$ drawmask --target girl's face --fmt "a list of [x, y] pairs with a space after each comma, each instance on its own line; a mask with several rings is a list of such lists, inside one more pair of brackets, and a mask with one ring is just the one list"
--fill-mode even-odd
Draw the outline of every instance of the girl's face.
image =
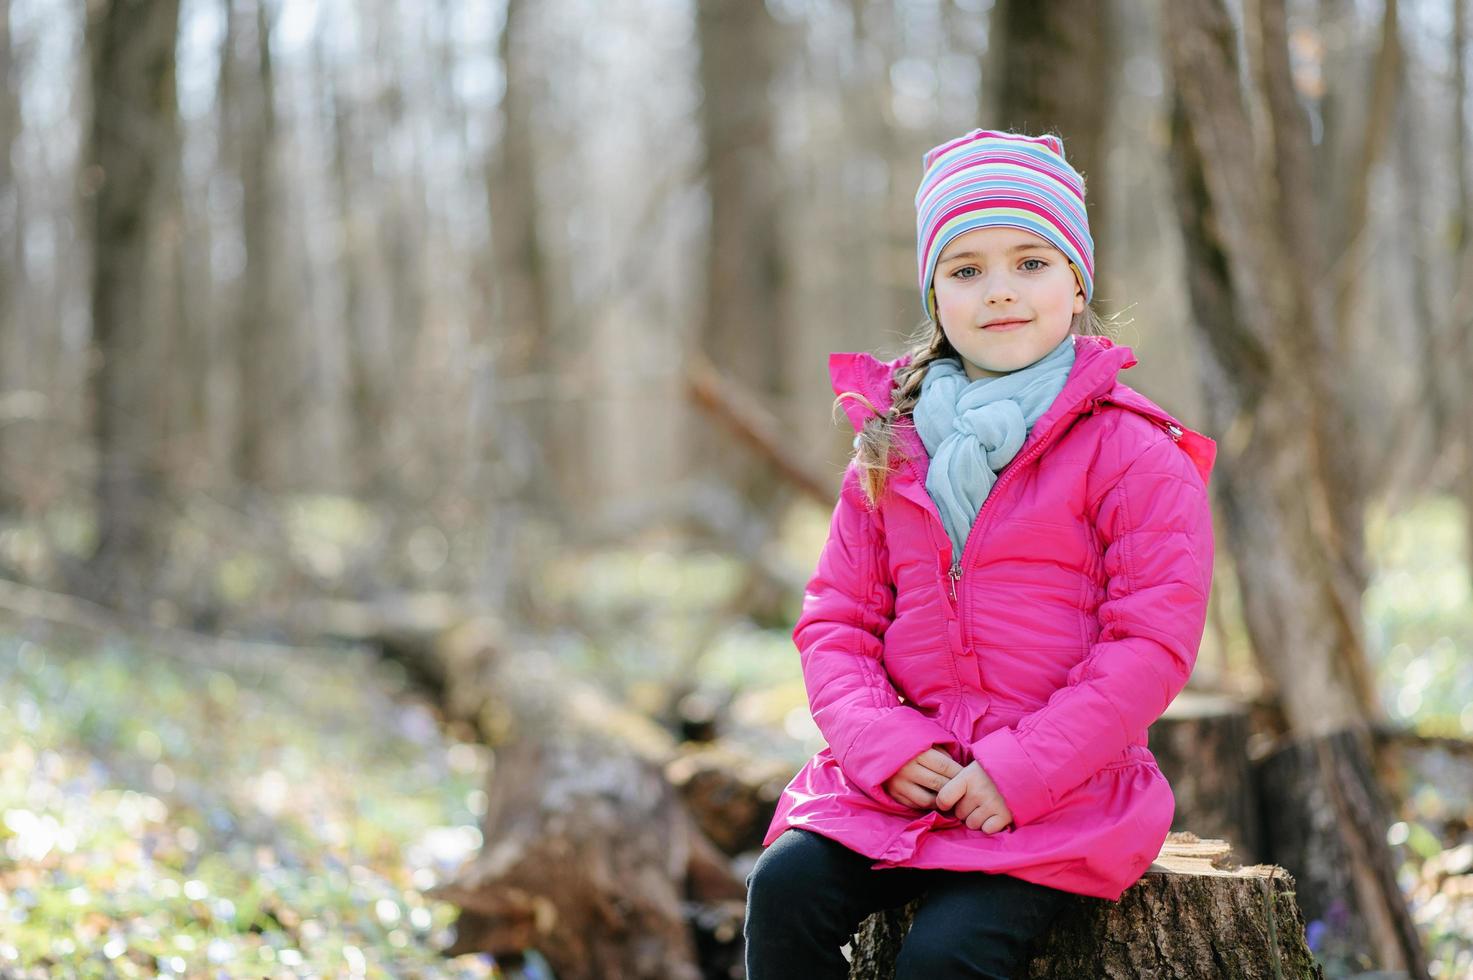
[[1063, 253], [1032, 232], [1010, 227], [988, 227], [971, 230], [951, 240], [941, 253], [933, 280], [937, 313], [943, 332], [962, 359], [968, 378], [996, 377], [1030, 365], [1058, 346], [1069, 332], [1072, 320], [1086, 306], [1083, 292]]

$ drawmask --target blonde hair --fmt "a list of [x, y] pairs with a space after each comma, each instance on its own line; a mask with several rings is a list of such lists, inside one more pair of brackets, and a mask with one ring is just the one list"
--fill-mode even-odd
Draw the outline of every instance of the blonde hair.
[[[875, 506], [884, 493], [890, 474], [897, 468], [895, 427], [899, 420], [912, 412], [920, 394], [922, 382], [931, 363], [940, 358], [958, 358], [957, 352], [946, 337], [937, 320], [927, 317], [906, 341], [901, 353], [910, 355], [910, 360], [895, 371], [891, 407], [882, 414], [861, 392], [845, 391], [835, 399], [833, 408], [837, 411], [845, 400], [852, 398], [867, 406], [872, 414], [862, 425], [852, 459], [858, 465], [860, 485], [871, 507]], [[1091, 306], [1087, 305], [1071, 322], [1070, 334], [1108, 335], [1111, 329]]]

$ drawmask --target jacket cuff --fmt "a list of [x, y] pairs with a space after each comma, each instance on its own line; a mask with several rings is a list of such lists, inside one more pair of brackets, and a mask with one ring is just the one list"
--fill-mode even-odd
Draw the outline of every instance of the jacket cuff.
[[852, 741], [848, 752], [840, 764], [845, 776], [868, 795], [881, 802], [894, 805], [898, 802], [884, 792], [882, 784], [918, 755], [935, 745], [959, 747], [955, 737], [940, 724], [911, 707], [903, 705], [890, 709], [861, 731]]
[[1047, 784], [1027, 755], [1012, 728], [1002, 727], [991, 732], [971, 745], [973, 759], [983, 768], [997, 787], [1012, 814], [1014, 825], [1020, 827], [1033, 821], [1051, 810], [1053, 806], [1052, 795]]

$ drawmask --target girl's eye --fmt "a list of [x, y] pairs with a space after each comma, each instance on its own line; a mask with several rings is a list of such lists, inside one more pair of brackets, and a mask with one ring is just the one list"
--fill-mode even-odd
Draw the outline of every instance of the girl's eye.
[[971, 279], [977, 271], [975, 267], [965, 266], [954, 271], [953, 276], [960, 279]]
[[[1024, 260], [1023, 264], [1028, 271], [1039, 271], [1048, 266], [1047, 261], [1035, 257], [1031, 257]], [[1037, 263], [1037, 265], [1031, 266], [1028, 263]]]

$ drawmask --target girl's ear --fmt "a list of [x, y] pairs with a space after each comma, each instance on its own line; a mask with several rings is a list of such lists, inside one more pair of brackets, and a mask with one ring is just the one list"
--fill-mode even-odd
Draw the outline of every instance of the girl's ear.
[[1083, 312], [1085, 305], [1084, 294], [1082, 289], [1077, 289], [1074, 297], [1073, 308], [1073, 313], [1077, 315]]

